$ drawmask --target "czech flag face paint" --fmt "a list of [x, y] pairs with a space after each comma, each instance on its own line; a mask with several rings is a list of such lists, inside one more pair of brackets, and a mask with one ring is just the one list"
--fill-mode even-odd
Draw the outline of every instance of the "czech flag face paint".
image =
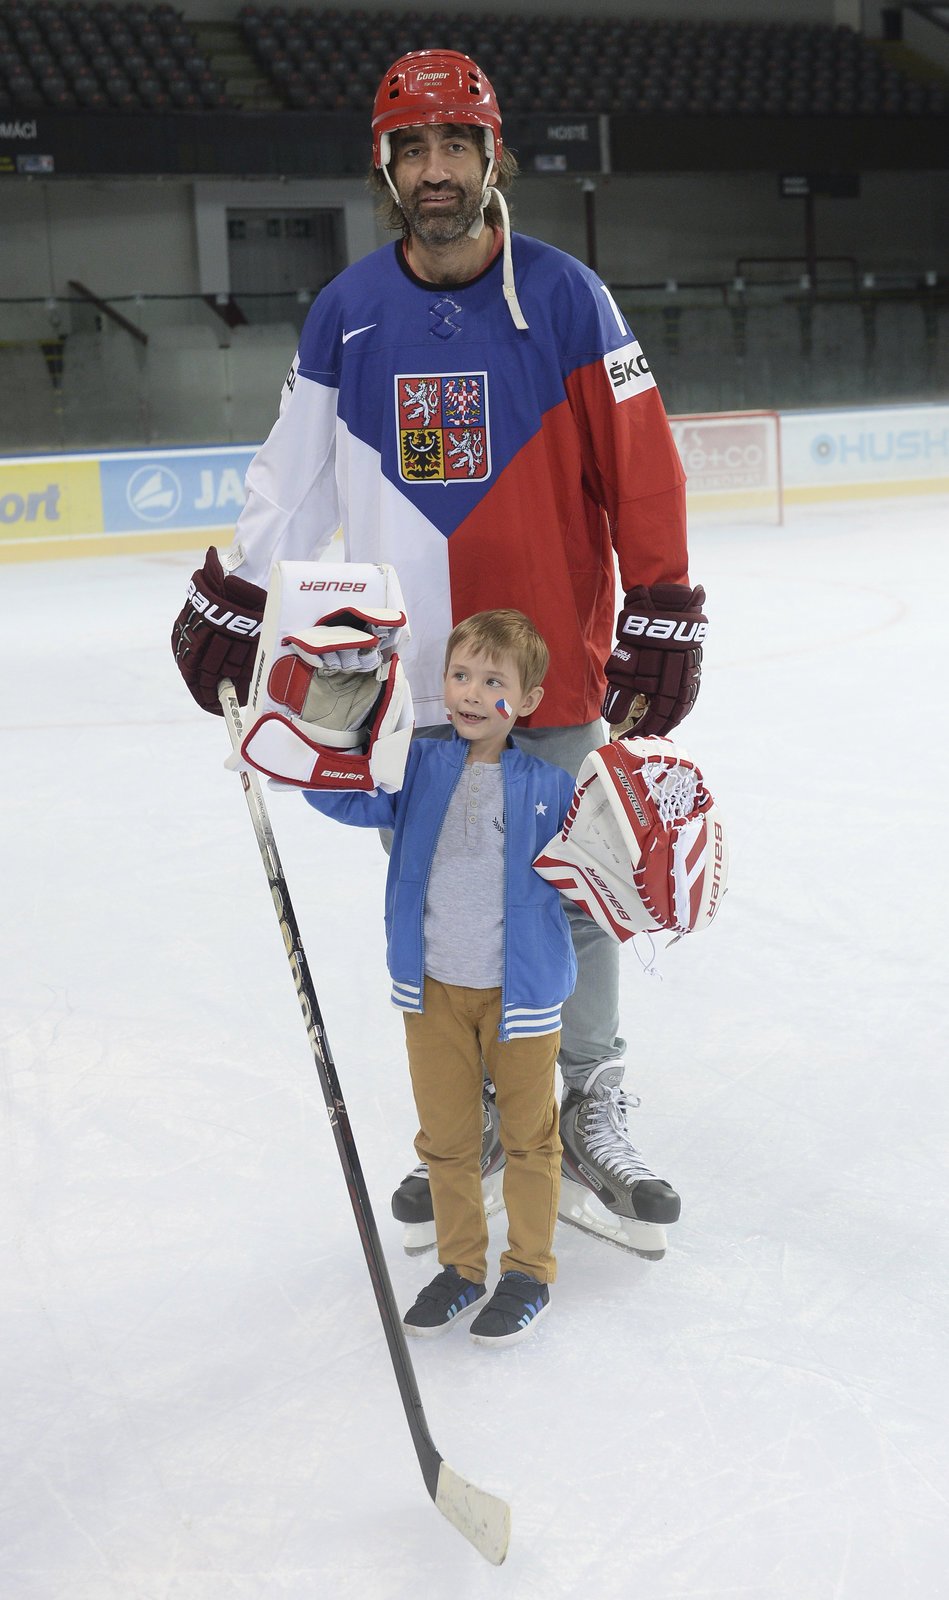
[[502, 698], [496, 702], [495, 708], [505, 720], [510, 719], [512, 712], [512, 708], [508, 702]]

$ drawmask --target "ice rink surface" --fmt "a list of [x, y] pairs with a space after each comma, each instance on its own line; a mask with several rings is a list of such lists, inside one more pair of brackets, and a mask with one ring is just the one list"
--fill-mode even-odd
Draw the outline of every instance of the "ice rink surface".
[[[167, 637], [199, 552], [4, 567], [2, 1094], [2, 1600], [542, 1600], [937, 1600], [949, 1594], [949, 1206], [947, 1195], [946, 755], [945, 598], [949, 572], [949, 502], [897, 500], [790, 514], [785, 528], [693, 529], [693, 577], [707, 586], [712, 626], [702, 698], [679, 737], [700, 763], [730, 826], [730, 893], [713, 929], [666, 952], [658, 983], [624, 950], [623, 1012], [638, 1145], [684, 1196], [665, 1261], [649, 1264], [561, 1226], [553, 1308], [533, 1338], [504, 1353], [473, 1346], [464, 1330], [411, 1347], [431, 1431], [448, 1463], [512, 1503], [513, 1538], [506, 1566], [490, 1569], [434, 1510], [422, 1486], [239, 781], [224, 769], [226, 730], [191, 705], [171, 660]], [[415, 1158], [400, 1018], [388, 1005], [382, 922], [384, 859], [373, 835], [332, 825], [294, 797], [269, 795], [271, 812], [400, 1306], [433, 1274], [434, 1257], [406, 1258], [388, 1196]]]

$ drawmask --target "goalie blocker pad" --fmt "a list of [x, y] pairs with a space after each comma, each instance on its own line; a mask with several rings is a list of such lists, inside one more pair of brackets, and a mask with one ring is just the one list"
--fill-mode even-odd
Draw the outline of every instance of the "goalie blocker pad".
[[535, 870], [588, 913], [615, 941], [624, 942], [639, 932], [671, 930], [680, 935], [707, 927], [717, 913], [725, 891], [728, 866], [727, 840], [721, 817], [697, 766], [682, 749], [663, 737], [645, 737], [603, 746], [586, 757], [578, 774], [576, 790], [562, 830], [534, 860]]
[[410, 636], [401, 589], [394, 569], [388, 565], [312, 562], [278, 562], [272, 572], [240, 750], [232, 764], [251, 766], [273, 780], [300, 788], [353, 791], [400, 789], [414, 722], [411, 694], [397, 652], [398, 643]]

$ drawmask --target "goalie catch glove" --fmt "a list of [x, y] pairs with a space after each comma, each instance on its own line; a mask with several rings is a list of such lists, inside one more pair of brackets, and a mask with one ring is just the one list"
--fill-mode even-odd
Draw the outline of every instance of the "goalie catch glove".
[[193, 573], [186, 602], [173, 627], [171, 641], [176, 661], [186, 685], [198, 705], [213, 714], [224, 715], [218, 698], [218, 682], [227, 677], [233, 681], [240, 705], [246, 703], [266, 598], [265, 590], [231, 574], [225, 575], [217, 549], [210, 547], [203, 568]]
[[621, 943], [639, 932], [671, 931], [680, 935], [709, 926], [724, 898], [728, 869], [728, 845], [723, 821], [698, 767], [682, 748], [661, 737], [636, 738], [602, 747], [587, 756], [579, 769], [576, 791], [562, 830], [532, 863], [539, 874], [576, 903], [613, 938]]
[[617, 643], [605, 666], [607, 685], [602, 714], [613, 727], [614, 738], [633, 730], [637, 736], [664, 735], [677, 726], [691, 710], [697, 697], [701, 674], [702, 646], [707, 630], [704, 588], [662, 583], [649, 588], [640, 586], [628, 591], [617, 624]]

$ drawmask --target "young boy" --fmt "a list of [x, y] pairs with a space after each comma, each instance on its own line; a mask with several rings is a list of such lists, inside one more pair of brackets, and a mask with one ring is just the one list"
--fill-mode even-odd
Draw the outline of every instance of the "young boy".
[[315, 808], [346, 823], [393, 829], [385, 909], [393, 1004], [403, 1010], [410, 1071], [420, 1126], [415, 1149], [429, 1170], [441, 1270], [402, 1319], [410, 1335], [435, 1336], [476, 1310], [485, 1297], [488, 1233], [481, 1192], [482, 1090], [484, 1069], [494, 1084], [506, 1162], [503, 1182], [509, 1229], [498, 1285], [470, 1325], [471, 1338], [496, 1347], [520, 1339], [547, 1308], [556, 1266], [552, 1243], [558, 1208], [561, 1154], [555, 1081], [562, 1004], [573, 989], [577, 964], [558, 892], [532, 869], [533, 858], [562, 827], [575, 787], [567, 772], [519, 751], [508, 737], [518, 718], [536, 711], [548, 662], [548, 648], [530, 620], [517, 610], [494, 610], [472, 616], [454, 628], [446, 648], [444, 690], [451, 737], [413, 740], [402, 789], [396, 794], [306, 792]]

